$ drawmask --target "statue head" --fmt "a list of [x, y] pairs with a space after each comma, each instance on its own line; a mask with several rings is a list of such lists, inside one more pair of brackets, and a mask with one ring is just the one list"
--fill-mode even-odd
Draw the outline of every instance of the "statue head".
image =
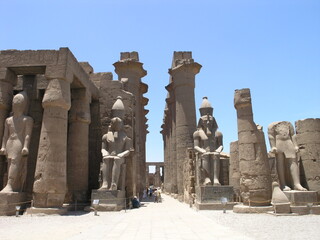
[[212, 117], [213, 113], [213, 109], [210, 102], [209, 102], [207, 97], [203, 97], [203, 100], [201, 105], [199, 109], [200, 111], [201, 116], [207, 115], [211, 115]]
[[234, 101], [234, 107], [237, 109], [243, 107], [250, 106], [251, 104], [251, 96], [250, 89], [248, 88], [243, 88], [245, 89], [235, 90]]
[[125, 112], [124, 105], [122, 101], [122, 97], [120, 96], [118, 96], [116, 101], [113, 105], [111, 112], [112, 113], [112, 117], [110, 126], [110, 130], [115, 131], [119, 131], [123, 129], [124, 123], [123, 125], [123, 120]]
[[27, 109], [28, 99], [27, 95], [25, 91], [22, 91], [14, 96], [12, 103], [12, 109], [13, 113], [19, 113], [23, 114], [25, 113]]
[[125, 112], [124, 105], [122, 101], [122, 97], [120, 96], [118, 96], [116, 102], [113, 104], [111, 112], [113, 118], [116, 117], [122, 119], [124, 118]]

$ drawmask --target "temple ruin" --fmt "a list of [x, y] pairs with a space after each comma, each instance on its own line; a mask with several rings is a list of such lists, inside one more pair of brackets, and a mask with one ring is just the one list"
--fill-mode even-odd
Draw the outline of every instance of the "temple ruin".
[[[0, 137], [1, 141], [0, 158], [0, 215], [15, 215], [15, 205], [19, 204], [25, 213], [63, 214], [67, 211], [80, 209], [89, 211], [93, 208], [100, 211], [119, 211], [130, 206], [130, 200], [140, 198], [148, 187], [152, 186], [200, 210], [205, 209], [216, 210], [226, 208], [238, 213], [252, 213], [273, 211], [277, 213], [320, 214], [320, 118], [309, 118], [295, 121], [295, 125], [285, 120], [270, 123], [266, 134], [261, 126], [255, 123], [250, 88], [235, 89], [234, 105], [237, 118], [238, 138], [232, 143], [223, 142], [223, 131], [218, 124], [222, 119], [213, 113], [213, 106], [206, 96], [199, 105], [200, 119], [196, 119], [195, 78], [202, 66], [193, 60], [191, 52], [174, 52], [169, 75], [161, 135], [163, 139], [164, 162], [148, 162], [146, 158], [146, 142], [148, 131], [148, 99], [144, 95], [148, 90], [148, 85], [142, 82], [142, 78], [147, 74], [137, 52], [121, 52], [119, 61], [113, 64], [118, 77], [115, 81], [111, 72], [95, 72], [88, 62], [79, 62], [67, 47], [57, 50], [10, 50], [0, 51]], [[223, 145], [230, 145], [230, 153], [223, 152]], [[270, 152], [267, 151], [266, 136], [270, 144]], [[148, 172], [150, 166], [155, 167], [155, 173]], [[214, 103], [217, 108], [220, 103]]]

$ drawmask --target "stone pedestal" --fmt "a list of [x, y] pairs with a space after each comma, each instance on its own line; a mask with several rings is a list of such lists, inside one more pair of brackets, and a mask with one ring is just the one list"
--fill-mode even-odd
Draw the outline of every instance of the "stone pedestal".
[[16, 206], [20, 206], [22, 210], [26, 204], [26, 193], [22, 193], [15, 192], [11, 193], [0, 193], [0, 216], [4, 216], [2, 215], [8, 216], [12, 216], [16, 214]]
[[197, 209], [202, 210], [221, 210], [223, 209], [223, 205], [221, 203], [221, 198], [226, 198], [228, 202], [227, 201], [226, 209], [231, 210], [235, 204], [233, 201], [233, 187], [231, 186], [197, 186], [195, 190], [196, 190], [196, 198], [195, 205]]
[[287, 197], [291, 203], [291, 206], [307, 206], [308, 204], [312, 204], [316, 205], [317, 203], [317, 192], [315, 191], [298, 191], [292, 190], [294, 191], [285, 191], [284, 193]]
[[26, 214], [30, 215], [34, 214], [49, 215], [63, 215], [67, 213], [68, 211], [69, 210], [65, 207], [57, 208], [41, 208], [31, 207], [26, 210]]
[[[91, 199], [91, 206], [96, 208], [97, 211], [119, 211], [125, 208], [127, 203], [126, 202], [126, 196], [125, 191], [117, 190], [102, 190], [104, 191], [96, 190], [92, 190]], [[94, 200], [99, 200], [99, 202], [98, 206], [94, 206], [93, 203]]]

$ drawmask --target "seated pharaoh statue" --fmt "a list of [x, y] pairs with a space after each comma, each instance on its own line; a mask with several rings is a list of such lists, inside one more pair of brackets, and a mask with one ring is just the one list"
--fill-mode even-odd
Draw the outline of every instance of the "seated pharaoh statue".
[[213, 109], [210, 103], [206, 97], [204, 97], [200, 108], [200, 112], [201, 116], [198, 123], [197, 130], [193, 133], [194, 144], [194, 148], [198, 155], [197, 161], [200, 161], [200, 166], [197, 164], [198, 167], [200, 167], [199, 176], [198, 175], [200, 185], [221, 185], [219, 181], [220, 165], [220, 154], [223, 149], [222, 137], [222, 133], [217, 130], [218, 126], [214, 117], [213, 116]]
[[111, 122], [108, 128], [108, 132], [102, 136], [102, 142], [102, 151], [101, 149], [103, 159], [102, 168], [102, 187], [98, 190], [123, 190], [119, 185], [120, 179], [120, 175], [124, 176], [125, 172], [121, 170], [125, 162], [125, 158], [130, 154], [130, 150], [132, 150], [132, 141], [127, 135], [124, 129], [124, 125], [123, 120], [125, 113], [124, 105], [121, 97], [117, 97], [117, 99], [113, 106], [111, 111], [112, 117]]
[[[294, 130], [291, 122], [284, 121], [271, 123], [268, 127], [268, 135], [271, 147], [271, 152], [275, 154], [276, 160], [276, 166], [281, 190], [286, 191], [290, 191], [292, 187], [295, 190], [304, 191], [308, 190], [302, 187], [300, 181], [299, 166], [297, 156], [297, 152], [299, 152], [299, 148], [296, 143], [295, 139]], [[290, 187], [291, 178], [293, 183]]]
[[4, 133], [2, 141], [2, 146], [0, 152], [1, 155], [6, 155], [8, 162], [8, 179], [7, 184], [1, 192], [1, 193], [22, 192], [25, 183], [27, 171], [27, 157], [26, 157], [29, 153], [29, 146], [33, 125], [33, 119], [25, 114], [27, 107], [28, 100], [26, 92], [22, 92], [15, 95], [13, 99], [12, 105], [12, 109], [13, 115], [9, 117], [5, 120]]

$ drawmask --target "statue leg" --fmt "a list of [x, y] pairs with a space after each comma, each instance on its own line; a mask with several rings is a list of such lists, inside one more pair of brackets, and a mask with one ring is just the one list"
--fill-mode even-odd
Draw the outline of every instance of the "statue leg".
[[21, 159], [21, 157], [18, 157], [14, 159], [12, 158], [8, 158], [8, 163], [9, 167], [8, 174], [8, 179], [7, 184], [3, 190], [0, 192], [12, 192], [16, 190], [17, 191], [21, 189], [14, 189], [16, 188], [15, 184], [16, 185], [17, 176], [19, 171], [19, 164], [17, 164]]
[[204, 180], [203, 184], [206, 185], [211, 185], [212, 183], [211, 179], [209, 178], [211, 177], [210, 174], [210, 169], [211, 171], [210, 164], [210, 160], [209, 155], [202, 155], [202, 167], [204, 171], [203, 170], [204, 174]]
[[102, 187], [101, 185], [100, 190], [104, 190], [108, 188], [108, 180], [107, 182], [108, 176], [107, 177], [108, 173], [107, 175], [108, 171], [108, 166], [106, 166], [111, 164], [107, 162], [111, 161], [108, 159], [103, 159], [102, 170]]
[[221, 185], [219, 181], [220, 169], [220, 157], [216, 155], [214, 155], [212, 156], [213, 160], [213, 185]]
[[292, 177], [294, 188], [294, 190], [305, 191], [307, 191], [307, 189], [302, 187], [300, 181], [299, 168], [298, 163], [296, 158], [289, 158], [288, 160], [290, 168], [290, 172]]
[[278, 176], [280, 184], [280, 188], [284, 191], [289, 191], [292, 189], [286, 185], [285, 176], [285, 157], [283, 153], [277, 153], [276, 156], [276, 163]]
[[112, 181], [110, 190], [117, 190], [118, 185], [119, 181], [120, 172], [121, 170], [121, 166], [124, 162], [124, 158], [119, 158], [121, 159], [114, 160], [114, 162], [112, 172]]

